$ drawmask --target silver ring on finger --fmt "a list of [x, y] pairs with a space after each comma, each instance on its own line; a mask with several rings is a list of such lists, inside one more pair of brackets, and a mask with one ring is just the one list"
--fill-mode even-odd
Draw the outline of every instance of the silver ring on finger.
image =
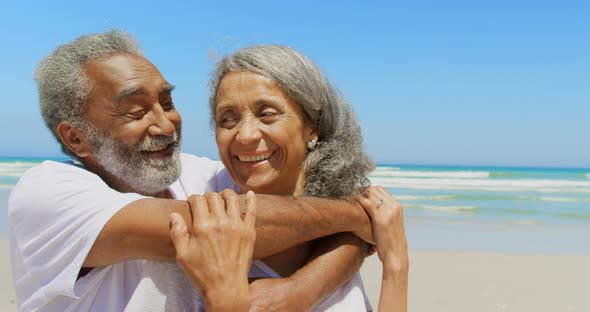
[[383, 204], [384, 200], [380, 198], [377, 204], [376, 203], [376, 208], [378, 208]]

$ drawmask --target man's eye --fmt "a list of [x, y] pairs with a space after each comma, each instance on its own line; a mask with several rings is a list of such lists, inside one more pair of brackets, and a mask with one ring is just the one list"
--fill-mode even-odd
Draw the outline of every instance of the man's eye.
[[129, 118], [136, 119], [140, 119], [145, 115], [145, 111], [143, 110], [137, 110], [135, 111], [131, 111], [126, 114]]
[[163, 110], [165, 111], [169, 111], [173, 109], [174, 109], [174, 105], [172, 101], [168, 101], [170, 102], [166, 102], [161, 105]]

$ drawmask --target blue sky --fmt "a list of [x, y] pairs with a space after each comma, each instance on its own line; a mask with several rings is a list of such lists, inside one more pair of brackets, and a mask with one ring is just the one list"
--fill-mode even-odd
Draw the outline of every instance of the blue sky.
[[0, 57], [2, 100], [0, 104], [0, 156], [60, 156], [59, 148], [42, 123], [32, 73], [39, 60], [58, 45], [85, 33], [103, 31], [115, 27], [132, 32], [139, 41], [146, 55], [177, 88], [174, 94], [175, 102], [183, 117], [184, 151], [217, 159], [213, 135], [208, 123], [206, 83], [216, 55], [224, 55], [240, 47], [258, 43], [286, 44], [306, 54], [318, 64], [351, 102], [363, 126], [367, 149], [376, 160], [383, 163], [552, 166], [590, 167], [590, 18], [590, 6], [582, 1], [485, 1], [397, 1], [166, 1], [110, 1], [3, 1], [0, 5], [0, 35], [3, 41]]

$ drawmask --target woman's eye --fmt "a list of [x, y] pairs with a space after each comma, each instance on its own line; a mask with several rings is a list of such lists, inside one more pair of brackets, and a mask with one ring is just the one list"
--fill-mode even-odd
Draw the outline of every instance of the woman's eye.
[[237, 120], [235, 117], [231, 116], [222, 116], [222, 117], [218, 119], [217, 123], [218, 127], [227, 128], [232, 128], [237, 124]]
[[272, 110], [268, 109], [263, 111], [259, 114], [259, 118], [263, 121], [268, 122], [272, 121], [278, 117], [279, 113], [275, 110]]

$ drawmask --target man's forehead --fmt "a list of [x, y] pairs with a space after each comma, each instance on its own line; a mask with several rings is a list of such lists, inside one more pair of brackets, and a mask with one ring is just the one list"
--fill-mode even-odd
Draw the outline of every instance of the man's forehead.
[[135, 94], [146, 92], [146, 88], [158, 92], [172, 91], [172, 85], [167, 82], [156, 67], [146, 59], [139, 55], [127, 54], [115, 54], [90, 63], [86, 67], [86, 72], [90, 79], [94, 81], [95, 85], [111, 88], [116, 97], [128, 97]]

